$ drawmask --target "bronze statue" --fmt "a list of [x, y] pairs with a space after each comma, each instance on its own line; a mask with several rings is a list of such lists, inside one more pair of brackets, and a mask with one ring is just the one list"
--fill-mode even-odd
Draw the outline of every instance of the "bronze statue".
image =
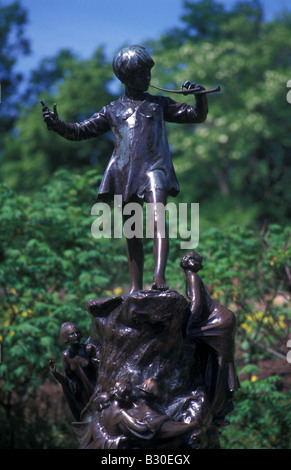
[[173, 447], [176, 441], [186, 434], [190, 434], [197, 426], [197, 422], [193, 421], [189, 423], [174, 421], [167, 415], [155, 410], [154, 401], [157, 397], [157, 385], [155, 380], [150, 377], [140, 388], [140, 394], [135, 396], [130, 383], [117, 382], [114, 387], [111, 393], [111, 405], [103, 411], [103, 422], [110, 435], [119, 435], [127, 437], [130, 447], [149, 445], [153, 447], [158, 444], [160, 448], [167, 446], [170, 442]]
[[[160, 411], [155, 404], [159, 394], [156, 381], [152, 378], [148, 378], [142, 385], [134, 389], [129, 381], [116, 382], [109, 394], [96, 392], [92, 398], [90, 404], [95, 404], [94, 412], [90, 414], [83, 413], [83, 422], [73, 422], [73, 427], [82, 444], [82, 448], [93, 449], [132, 449], [155, 448], [191, 448], [191, 444], [197, 441], [204, 430], [201, 425], [199, 413], [192, 417], [191, 421], [180, 421], [174, 420], [168, 415]], [[87, 420], [88, 416], [94, 417]]]
[[215, 422], [221, 427], [228, 424], [228, 421], [224, 418], [233, 408], [232, 400], [234, 391], [238, 389], [239, 383], [236, 372], [234, 362], [235, 345], [234, 341], [235, 335], [236, 321], [234, 313], [210, 297], [198, 273], [203, 267], [203, 258], [197, 253], [193, 251], [186, 254], [181, 261], [181, 267], [184, 269], [186, 277], [186, 293], [191, 302], [190, 305], [190, 314], [186, 329], [186, 335], [187, 341], [198, 344], [198, 354], [203, 357], [203, 364], [202, 371]]
[[233, 394], [239, 385], [234, 363], [235, 316], [230, 310], [218, 303], [210, 297], [198, 272], [202, 267], [202, 257], [195, 252], [190, 252], [183, 257], [180, 263], [186, 274], [186, 292], [189, 302], [175, 290], [160, 291], [156, 290], [140, 291], [128, 295], [87, 301], [86, 308], [92, 318], [92, 326], [89, 338], [85, 344], [80, 344], [81, 334], [76, 326], [68, 322], [61, 326], [61, 338], [70, 343], [70, 348], [63, 353], [65, 374], [57, 374], [55, 366], [51, 365], [52, 373], [62, 385], [66, 397], [75, 419], [73, 428], [83, 449], [135, 449], [158, 448], [185, 449], [219, 448], [218, 431], [229, 423], [226, 417], [233, 409]]
[[[180, 190], [173, 166], [168, 144], [165, 126], [165, 122], [197, 124], [205, 121], [208, 110], [207, 99], [202, 86], [184, 82], [185, 92], [197, 92], [195, 105], [175, 102], [170, 98], [162, 96], [153, 96], [147, 93], [151, 78], [151, 70], [154, 65], [154, 61], [144, 47], [135, 45], [122, 49], [113, 59], [113, 71], [126, 88], [124, 96], [104, 107], [90, 118], [81, 123], [70, 124], [59, 120], [55, 103], [53, 112], [41, 101], [43, 108], [43, 117], [49, 130], [53, 130], [65, 138], [71, 140], [81, 140], [99, 136], [111, 130], [113, 134], [115, 147], [99, 188], [98, 199], [104, 201], [112, 200], [114, 195], [122, 195], [123, 206], [130, 202], [159, 204], [166, 205], [168, 196], [176, 196]], [[167, 229], [163, 220], [163, 232], [161, 233], [158, 210], [154, 208], [153, 214], [154, 222], [154, 249], [155, 269], [152, 288], [164, 290], [168, 288], [165, 276], [169, 245]], [[130, 277], [130, 293], [142, 289], [144, 256], [142, 239], [137, 237], [127, 238], [127, 249]], [[129, 217], [124, 214], [124, 222]]]
[[[58, 374], [54, 361], [50, 362], [50, 372], [61, 384], [75, 421], [72, 425], [82, 449], [188, 449], [219, 448], [219, 432], [228, 422], [225, 417], [233, 408], [233, 394], [239, 385], [234, 363], [235, 316], [232, 311], [212, 299], [198, 273], [202, 268], [202, 257], [192, 250], [183, 257], [180, 264], [186, 275], [186, 297], [167, 287], [165, 274], [169, 245], [167, 230], [164, 225], [162, 237], [158, 204], [166, 205], [168, 196], [177, 196], [179, 189], [169, 150], [164, 122], [183, 123], [202, 123], [206, 118], [208, 110], [206, 95], [219, 89], [206, 90], [201, 86], [186, 82], [174, 93], [195, 94], [196, 100], [194, 106], [176, 102], [168, 97], [147, 94], [154, 62], [144, 47], [135, 45], [123, 49], [113, 58], [113, 71], [125, 87], [125, 94], [82, 123], [66, 123], [59, 119], [56, 107], [52, 111], [42, 102], [44, 120], [49, 128], [69, 140], [81, 140], [99, 136], [111, 130], [114, 137], [115, 148], [99, 187], [98, 200], [109, 201], [116, 195], [122, 196], [123, 207], [130, 202], [153, 203], [155, 271], [151, 290], [143, 290], [143, 244], [140, 237], [127, 238], [127, 250], [131, 284], [130, 294], [102, 299], [91, 299], [84, 305], [92, 320], [90, 336], [85, 344], [79, 343], [82, 335], [78, 327], [68, 321], [61, 326], [60, 339], [71, 346], [63, 353], [63, 374]], [[129, 217], [124, 213], [124, 224]]]
[[71, 346], [63, 352], [63, 364], [64, 374], [57, 372], [55, 361], [49, 360], [49, 366], [51, 375], [62, 385], [63, 391], [71, 411], [75, 419], [79, 420], [82, 411], [88, 402], [93, 392], [96, 383], [99, 358], [99, 352], [95, 345], [90, 343], [80, 343], [80, 340], [83, 336], [79, 328], [74, 324], [70, 322], [66, 322], [62, 324], [60, 331], [60, 339], [64, 344], [68, 344]]

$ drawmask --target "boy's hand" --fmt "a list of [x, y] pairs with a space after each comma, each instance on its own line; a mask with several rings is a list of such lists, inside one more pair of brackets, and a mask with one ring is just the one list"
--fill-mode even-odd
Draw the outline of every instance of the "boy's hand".
[[[184, 88], [189, 91], [189, 90], [194, 89], [198, 90], [202, 90], [206, 89], [202, 86], [198, 84], [192, 83], [191, 82], [187, 80], [181, 85], [180, 89], [183, 90]], [[189, 93], [185, 93], [186, 96]]]
[[54, 104], [53, 111], [50, 110], [41, 99], [40, 102], [42, 106], [43, 119], [47, 125], [48, 130], [52, 130], [54, 127], [54, 126], [58, 120], [59, 119], [57, 111], [56, 104]]

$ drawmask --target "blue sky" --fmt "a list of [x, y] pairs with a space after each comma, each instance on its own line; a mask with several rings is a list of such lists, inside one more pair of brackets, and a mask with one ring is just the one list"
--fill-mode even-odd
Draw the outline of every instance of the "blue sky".
[[[183, 13], [183, 0], [48, 0], [21, 0], [21, 4], [27, 9], [29, 21], [25, 29], [25, 33], [31, 43], [32, 54], [28, 57], [20, 60], [17, 66], [18, 69], [25, 73], [36, 67], [42, 57], [54, 56], [61, 48], [68, 48], [79, 54], [83, 58], [89, 58], [99, 45], [104, 45], [109, 59], [123, 45], [137, 43], [141, 44], [148, 39], [158, 39], [161, 34], [171, 28], [180, 25], [180, 18]], [[263, 0], [266, 18], [270, 19], [274, 13], [278, 12], [285, 8], [290, 8], [289, 0]], [[219, 0], [227, 6], [232, 5], [236, 0]], [[4, 0], [3, 4], [8, 4], [12, 1]]]

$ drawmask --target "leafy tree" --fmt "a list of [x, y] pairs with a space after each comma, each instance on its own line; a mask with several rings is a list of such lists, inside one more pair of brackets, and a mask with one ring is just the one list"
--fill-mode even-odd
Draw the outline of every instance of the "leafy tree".
[[[98, 240], [92, 237], [90, 229], [93, 220], [90, 214], [92, 205], [96, 202], [95, 188], [98, 177], [95, 171], [88, 172], [83, 176], [76, 176], [63, 170], [40, 192], [30, 197], [15, 193], [2, 185], [0, 190], [1, 204], [0, 242], [1, 250], [0, 279], [0, 312], [2, 355], [2, 363], [0, 368], [1, 386], [0, 398], [1, 412], [1, 433], [4, 447], [24, 445], [26, 439], [17, 432], [22, 419], [25, 423], [25, 400], [35, 395], [38, 388], [48, 375], [48, 358], [55, 357], [58, 363], [61, 358], [59, 339], [59, 329], [62, 322], [69, 320], [77, 323], [83, 331], [84, 336], [89, 333], [91, 321], [83, 307], [86, 299], [113, 294], [108, 288], [114, 288], [115, 283], [120, 281], [115, 269], [124, 277], [124, 270], [127, 265], [126, 256], [118, 253], [119, 246], [108, 239]], [[10, 435], [7, 431], [12, 418], [15, 424]]]
[[[200, 202], [200, 238], [198, 250], [204, 257], [205, 269], [201, 275], [211, 295], [237, 314], [237, 360], [243, 379], [235, 401], [235, 410], [231, 417], [231, 426], [223, 431], [223, 446], [229, 448], [290, 448], [290, 401], [282, 389], [281, 377], [256, 380], [256, 361], [268, 358], [285, 358], [285, 346], [290, 334], [290, 230], [289, 218], [290, 139], [287, 127], [289, 106], [286, 100], [286, 82], [291, 75], [288, 45], [290, 24], [288, 15], [269, 23], [264, 22], [262, 8], [258, 2], [238, 2], [230, 11], [215, 1], [204, 0], [197, 2], [185, 2], [184, 27], [162, 36], [160, 40], [150, 44], [156, 58], [156, 66], [153, 70], [153, 83], [176, 87], [188, 78], [208, 86], [221, 85], [222, 93], [209, 96], [209, 117], [203, 125], [186, 127], [167, 125], [181, 190], [176, 202]], [[30, 85], [15, 126], [5, 137], [1, 167], [0, 201], [0, 340], [2, 348], [2, 363], [0, 369], [0, 423], [2, 447], [27, 448], [62, 447], [68, 428], [64, 424], [39, 421], [33, 409], [27, 414], [28, 402], [34, 399], [48, 374], [47, 360], [55, 356], [59, 369], [62, 347], [58, 340], [60, 324], [67, 319], [77, 322], [86, 336], [90, 328], [90, 320], [82, 305], [87, 299], [126, 292], [128, 275], [124, 240], [95, 239], [91, 235], [91, 207], [96, 201], [97, 188], [113, 147], [110, 136], [77, 143], [66, 141], [46, 129], [41, 116], [40, 97], [50, 106], [57, 101], [60, 118], [69, 121], [81, 121], [115, 98], [109, 87], [113, 71], [99, 48], [90, 60], [82, 60], [69, 51], [61, 51], [56, 57], [44, 59], [32, 75]], [[180, 240], [171, 239], [167, 278], [170, 287], [184, 294], [185, 283], [178, 263], [184, 253], [180, 248]], [[153, 271], [152, 240], [146, 240], [145, 286], [151, 284]]]
[[79, 122], [90, 117], [113, 99], [108, 87], [112, 74], [111, 66], [106, 62], [102, 48], [99, 48], [90, 60], [81, 60], [68, 51], [61, 51], [56, 57], [45, 59], [41, 62], [39, 70], [33, 73], [26, 101], [23, 102], [13, 133], [6, 135], [4, 142], [3, 157], [1, 163], [1, 179], [7, 183], [10, 187], [25, 191], [31, 191], [39, 189], [42, 185], [48, 182], [53, 172], [60, 167], [78, 171], [82, 168], [87, 169], [93, 166], [100, 172], [104, 171], [106, 165], [111, 155], [113, 146], [112, 138], [110, 134], [100, 138], [76, 143], [65, 140], [55, 133], [47, 130], [42, 118], [40, 99], [44, 100], [51, 108], [56, 101], [60, 118], [69, 122]]
[[22, 79], [22, 74], [15, 71], [14, 67], [19, 56], [28, 54], [30, 50], [29, 43], [24, 34], [24, 28], [27, 20], [27, 16], [26, 12], [18, 0], [6, 6], [0, 6], [0, 72], [1, 94], [2, 98], [1, 103], [0, 130], [0, 138], [11, 128], [17, 115], [17, 104], [18, 100], [17, 89]]
[[30, 106], [34, 106], [39, 100], [39, 98], [44, 92], [46, 96], [57, 93], [57, 87], [62, 84], [66, 76], [68, 76], [79, 60], [78, 56], [68, 49], [62, 49], [56, 56], [50, 57], [46, 57], [41, 60], [37, 69], [31, 71], [30, 77], [27, 88], [25, 92], [25, 96], [23, 97], [26, 110]]
[[[170, 143], [181, 188], [177, 201], [200, 202], [201, 229], [236, 223], [246, 225], [255, 222], [260, 226], [264, 223], [287, 223], [290, 216], [290, 194], [288, 187], [290, 176], [290, 140], [287, 126], [290, 106], [286, 99], [286, 84], [291, 72], [288, 44], [290, 17], [286, 15], [267, 24], [263, 18], [263, 9], [259, 2], [238, 2], [229, 10], [215, 0], [202, 0], [197, 2], [185, 2], [184, 27], [169, 34], [151, 44], [157, 64], [153, 71], [153, 82], [175, 87], [189, 78], [208, 86], [221, 84], [221, 93], [209, 96], [209, 115], [205, 124], [194, 127], [168, 125]], [[38, 70], [33, 73], [27, 98], [12, 135], [6, 136], [1, 167], [1, 177], [10, 187], [28, 190], [36, 189], [46, 182], [56, 168], [63, 167], [79, 170], [93, 165], [102, 174], [111, 154], [113, 145], [110, 133], [102, 138], [77, 143], [65, 141], [53, 133], [48, 133], [42, 122], [38, 100], [41, 96], [50, 106], [57, 101], [60, 117], [69, 121], [81, 121], [115, 98], [109, 91], [112, 69], [100, 48], [90, 60], [82, 61], [68, 51], [62, 51], [57, 57], [44, 59]], [[192, 101], [191, 96], [180, 100]]]
[[[93, 239], [90, 229], [94, 218], [90, 215], [92, 206], [96, 200], [95, 187], [99, 177], [93, 169], [82, 175], [76, 175], [66, 170], [60, 170], [42, 190], [31, 195], [25, 195], [14, 192], [5, 185], [1, 185], [0, 194], [2, 205], [0, 216], [0, 287], [0, 324], [2, 352], [0, 404], [2, 447], [43, 446], [49, 440], [52, 446], [62, 446], [62, 440], [55, 435], [55, 428], [46, 427], [46, 438], [31, 442], [24, 433], [25, 429], [31, 433], [33, 414], [26, 415], [26, 401], [35, 397], [38, 389], [48, 375], [47, 360], [54, 357], [60, 368], [62, 346], [59, 342], [59, 329], [62, 322], [69, 320], [77, 323], [81, 328], [85, 337], [89, 334], [91, 321], [83, 306], [87, 299], [126, 293], [129, 285], [125, 243], [122, 239]], [[273, 351], [282, 358], [289, 333], [290, 315], [287, 302], [276, 303], [278, 296], [288, 297], [290, 290], [290, 275], [287, 262], [290, 258], [290, 229], [273, 226], [265, 232], [258, 234], [253, 230], [238, 227], [227, 230], [209, 229], [200, 240], [199, 251], [205, 258], [205, 274], [201, 274], [212, 296], [231, 308], [236, 312], [238, 324], [239, 364], [253, 363], [259, 358], [273, 356]], [[170, 257], [167, 272], [167, 280], [170, 286], [185, 295], [185, 281], [178, 263], [185, 252], [180, 249], [180, 240], [171, 239]], [[146, 248], [145, 287], [151, 283], [153, 271], [152, 240], [147, 240]]]
[[[251, 363], [260, 358], [267, 358], [270, 354], [285, 360], [285, 348], [290, 332], [290, 311], [288, 305], [291, 287], [291, 280], [289, 262], [291, 255], [290, 234], [290, 227], [283, 228], [278, 225], [272, 225], [259, 233], [253, 229], [248, 229], [237, 226], [232, 226], [227, 229], [209, 229], [201, 236], [197, 250], [204, 257], [205, 273], [201, 271], [201, 275], [211, 294], [222, 303], [229, 306], [236, 314], [241, 356], [247, 363]], [[178, 268], [180, 255], [180, 240], [172, 239], [167, 277], [168, 282], [183, 292], [184, 281]]]
[[[263, 12], [258, 2], [239, 2], [230, 12], [214, 1], [203, 0], [198, 2], [185, 2], [186, 12], [183, 18], [186, 27], [177, 32], [177, 48], [174, 44], [175, 34], [172, 38], [172, 47], [164, 47], [168, 37], [163, 37], [162, 45], [158, 42], [151, 45], [156, 56], [156, 67], [153, 72], [153, 81], [176, 88], [188, 78], [209, 87], [220, 84], [221, 93], [209, 96], [209, 116], [203, 125], [184, 127], [169, 125], [169, 139], [173, 149], [174, 160], [181, 186], [181, 200], [199, 202], [203, 227], [226, 225], [230, 223], [248, 224], [255, 220], [260, 225], [266, 222], [288, 223], [290, 215], [290, 192], [287, 185], [291, 175], [290, 158], [291, 141], [288, 126], [290, 106], [286, 99], [286, 83], [291, 74], [290, 54], [288, 50], [290, 22], [290, 16], [286, 15], [280, 19], [268, 23], [263, 20]], [[193, 101], [190, 96], [181, 100]]]
[[228, 449], [290, 449], [291, 403], [287, 393], [281, 390], [281, 376], [272, 376], [265, 379], [258, 380], [256, 376], [258, 369], [255, 365], [247, 365], [242, 372], [250, 374], [250, 378], [242, 381], [241, 387], [236, 396], [235, 403], [235, 409], [231, 417], [231, 426], [222, 431], [221, 442], [222, 447]]
[[[211, 296], [216, 300], [232, 309], [235, 313], [237, 322], [236, 343], [236, 362], [241, 381], [241, 387], [234, 397], [234, 410], [229, 416], [230, 426], [224, 429], [220, 439], [222, 448], [231, 449], [290, 449], [291, 400], [289, 394], [289, 385], [290, 367], [286, 359], [287, 350], [286, 346], [289, 339], [291, 322], [290, 306], [291, 279], [289, 266], [291, 255], [291, 247], [290, 242], [291, 228], [273, 225], [262, 231], [235, 226], [221, 229], [210, 229], [201, 234], [197, 250], [204, 258], [204, 268], [200, 274]], [[178, 265], [180, 257], [179, 240], [171, 240], [170, 258], [167, 271], [167, 281], [183, 294], [185, 287]], [[260, 379], [259, 361], [273, 364], [273, 370], [276, 370], [276, 364], [286, 364], [286, 379], [276, 374]]]
[[[185, 12], [181, 19], [186, 23], [183, 32], [184, 42], [188, 39], [192, 39], [199, 42], [206, 40], [214, 41], [218, 39], [231, 39], [239, 33], [233, 26], [233, 21], [238, 21], [243, 20], [243, 27], [242, 34], [246, 37], [249, 30], [252, 31], [254, 27], [259, 26], [263, 17], [262, 3], [258, 0], [244, 1], [239, 1], [233, 6], [231, 10], [227, 10], [223, 4], [212, 0], [203, 0], [198, 2], [188, 1], [184, 2]], [[246, 19], [248, 22], [248, 28], [245, 22]]]

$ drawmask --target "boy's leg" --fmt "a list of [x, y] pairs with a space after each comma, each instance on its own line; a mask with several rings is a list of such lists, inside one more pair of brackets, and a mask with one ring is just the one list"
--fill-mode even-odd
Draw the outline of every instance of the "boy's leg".
[[[143, 243], [142, 238], [132, 237], [134, 238], [126, 238], [127, 248], [127, 254], [129, 270], [130, 278], [130, 293], [143, 289], [143, 280], [144, 258], [144, 254]], [[133, 217], [130, 215], [123, 215], [123, 225], [129, 218]], [[142, 218], [140, 221], [141, 225], [143, 223]]]
[[153, 247], [153, 251], [155, 263], [155, 268], [152, 288], [162, 290], [167, 290], [168, 288], [166, 283], [165, 274], [169, 249], [169, 240], [167, 227], [166, 223], [165, 212], [164, 210], [159, 210], [158, 204], [163, 204], [164, 208], [167, 203], [167, 194], [164, 190], [156, 189], [155, 190], [148, 192], [145, 197], [146, 202], [151, 204], [152, 211], [151, 216], [153, 219], [154, 234]]

